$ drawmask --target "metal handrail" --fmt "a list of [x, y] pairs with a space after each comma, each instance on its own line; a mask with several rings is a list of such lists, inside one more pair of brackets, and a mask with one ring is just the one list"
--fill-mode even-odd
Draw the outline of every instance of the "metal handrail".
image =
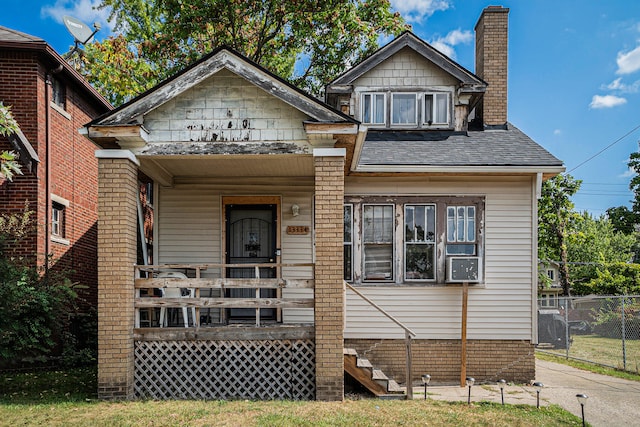
[[412, 366], [412, 351], [411, 346], [412, 340], [412, 336], [415, 337], [416, 335], [413, 331], [383, 309], [344, 280], [344, 285], [369, 304], [405, 331], [406, 370], [405, 372], [406, 382], [406, 391], [408, 400], [413, 400], [413, 390], [411, 378]]
[[344, 284], [351, 290], [368, 303], [375, 308], [384, 315], [395, 323], [400, 327], [405, 330], [405, 332], [415, 337], [417, 335], [411, 329], [406, 326], [401, 322], [388, 313], [374, 302], [360, 292], [355, 288], [345, 281]]

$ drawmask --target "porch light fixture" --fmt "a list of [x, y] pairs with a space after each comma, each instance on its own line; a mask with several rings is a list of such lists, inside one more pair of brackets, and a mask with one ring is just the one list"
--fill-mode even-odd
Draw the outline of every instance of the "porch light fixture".
[[544, 386], [544, 384], [540, 382], [535, 382], [534, 381], [533, 386], [536, 390], [537, 396], [537, 400], [536, 407], [539, 408], [540, 406], [540, 392]]
[[582, 426], [584, 427], [586, 426], [585, 421], [584, 407], [587, 401], [588, 397], [586, 394], [577, 394], [576, 397], [581, 406], [582, 422]]
[[466, 377], [466, 384], [468, 387], [468, 404], [470, 404], [471, 393], [471, 389], [474, 384], [475, 380], [473, 377]]
[[427, 397], [427, 389], [429, 382], [430, 384], [431, 377], [429, 374], [425, 374], [421, 377], [424, 388], [424, 392], [425, 396], [424, 398], [426, 401]]
[[502, 379], [500, 379], [497, 383], [500, 389], [501, 395], [501, 402], [503, 406], [504, 404], [504, 389], [506, 385], [506, 380]]
[[295, 204], [294, 203], [291, 207], [291, 212], [293, 217], [295, 217], [299, 216], [299, 213], [300, 209], [299, 205]]

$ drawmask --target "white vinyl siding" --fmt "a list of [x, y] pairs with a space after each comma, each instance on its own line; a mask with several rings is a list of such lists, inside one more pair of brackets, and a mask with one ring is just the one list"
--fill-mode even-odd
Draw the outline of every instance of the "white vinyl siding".
[[[428, 193], [429, 197], [457, 195], [485, 197], [484, 227], [484, 284], [469, 286], [467, 339], [532, 339], [532, 291], [537, 285], [537, 278], [533, 273], [537, 268], [533, 263], [533, 242], [532, 205], [535, 201], [535, 189], [530, 178], [514, 178], [502, 177], [493, 179], [455, 180], [439, 179], [428, 184], [418, 178], [404, 180], [391, 178], [381, 179], [348, 178], [345, 194], [365, 196], [400, 194], [410, 196]], [[449, 285], [393, 285], [387, 286], [360, 286], [359, 290], [417, 333], [417, 339], [459, 339], [461, 323], [461, 287]], [[396, 339], [403, 338], [403, 331], [351, 292], [347, 290], [347, 320], [345, 338]]]
[[[225, 263], [222, 251], [221, 209], [222, 193], [212, 188], [192, 188], [187, 185], [170, 188], [160, 187], [156, 202], [157, 264], [214, 264]], [[280, 229], [281, 237], [281, 263], [288, 264], [313, 262], [312, 230], [307, 234], [298, 235], [285, 233], [288, 225], [312, 225], [313, 209], [311, 190], [307, 190], [309, 194], [287, 194], [284, 187], [273, 186], [269, 195], [282, 194], [281, 203], [282, 208]], [[313, 309], [282, 309], [283, 323], [313, 323]], [[287, 267], [282, 269], [283, 276], [287, 278], [312, 279], [313, 275], [311, 267]], [[282, 296], [288, 298], [313, 298], [313, 289], [283, 289]], [[221, 277], [220, 268], [211, 268], [202, 271], [202, 277]], [[300, 207], [299, 216], [292, 217], [290, 207], [294, 203]], [[243, 193], [256, 194], [248, 185]]]

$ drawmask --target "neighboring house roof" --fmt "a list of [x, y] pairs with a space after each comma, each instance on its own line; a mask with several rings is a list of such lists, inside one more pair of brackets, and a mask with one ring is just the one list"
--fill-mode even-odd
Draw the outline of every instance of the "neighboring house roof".
[[513, 125], [509, 124], [506, 130], [492, 130], [461, 132], [407, 131], [382, 131], [370, 130], [360, 150], [355, 172], [367, 172], [402, 171], [413, 172], [442, 170], [452, 172], [457, 168], [490, 169], [495, 167], [498, 171], [507, 172], [511, 169], [538, 169], [542, 172], [564, 171], [563, 162], [548, 152]]
[[29, 172], [36, 173], [37, 169], [36, 165], [40, 160], [35, 150], [28, 140], [19, 128], [18, 128], [17, 132], [8, 136], [8, 139], [13, 148], [17, 151], [19, 155], [18, 160]]
[[338, 77], [327, 86], [327, 90], [330, 91], [332, 86], [348, 85], [353, 83], [355, 80], [374, 68], [405, 47], [409, 47], [429, 61], [442, 69], [461, 82], [461, 91], [475, 92], [481, 93], [485, 91], [487, 83], [477, 76], [463, 67], [422, 40], [410, 31], [406, 31], [388, 44], [378, 50], [373, 54]]
[[51, 72], [60, 72], [67, 76], [79, 89], [95, 101], [93, 105], [98, 112], [102, 113], [108, 111], [112, 108], [111, 104], [76, 71], [70, 64], [42, 39], [37, 37], [14, 30], [6, 27], [0, 26], [0, 50], [28, 50], [35, 51], [41, 54], [40, 58], [46, 66], [50, 67]]
[[320, 122], [358, 124], [355, 120], [296, 87], [230, 48], [223, 45], [190, 66], [154, 87], [112, 111], [90, 122], [87, 126], [123, 126], [143, 123], [143, 116], [203, 81], [224, 68], [231, 71]]

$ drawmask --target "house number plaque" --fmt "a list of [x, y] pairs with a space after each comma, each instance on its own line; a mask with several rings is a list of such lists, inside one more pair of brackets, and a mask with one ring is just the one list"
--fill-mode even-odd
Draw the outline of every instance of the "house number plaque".
[[286, 233], [289, 235], [304, 235], [309, 234], [310, 230], [310, 226], [287, 226]]

